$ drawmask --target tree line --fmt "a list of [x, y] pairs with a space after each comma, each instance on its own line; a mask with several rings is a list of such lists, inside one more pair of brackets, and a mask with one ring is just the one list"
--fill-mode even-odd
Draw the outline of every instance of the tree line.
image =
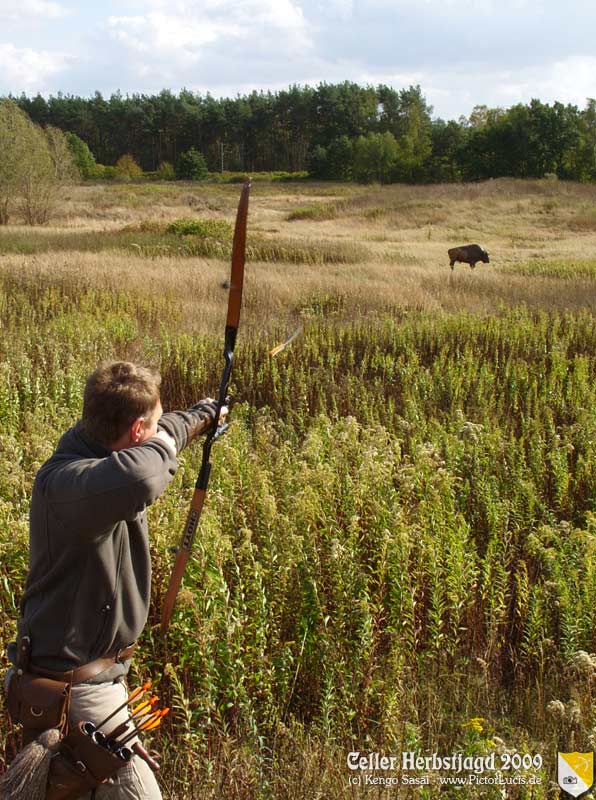
[[117, 93], [106, 99], [98, 92], [91, 98], [63, 95], [12, 98], [36, 125], [61, 129], [78, 137], [99, 164], [114, 165], [126, 154], [145, 171], [162, 171], [164, 177], [183, 177], [180, 165], [190, 150], [201, 154], [209, 171], [308, 171], [313, 177], [339, 180], [431, 182], [473, 180], [504, 176], [538, 178], [550, 174], [585, 182], [596, 179], [596, 100], [588, 99], [585, 109], [556, 102], [551, 105], [537, 100], [503, 109], [477, 105], [469, 116], [449, 121], [434, 117], [418, 85], [398, 90], [385, 85], [364, 87], [347, 81], [339, 84], [322, 83], [316, 87], [294, 86], [280, 92], [253, 92], [244, 96], [218, 99], [184, 90], [177, 95], [166, 89], [156, 95], [124, 95]]

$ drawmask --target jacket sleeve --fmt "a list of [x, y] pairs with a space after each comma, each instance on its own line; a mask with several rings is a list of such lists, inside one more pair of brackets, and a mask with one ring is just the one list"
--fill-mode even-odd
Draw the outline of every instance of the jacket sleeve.
[[44, 493], [53, 513], [66, 525], [71, 525], [94, 536], [119, 521], [131, 521], [160, 496], [174, 476], [178, 465], [172, 449], [158, 438], [152, 437], [141, 445], [113, 452], [105, 458], [68, 460], [62, 465], [58, 464], [46, 475], [38, 474], [39, 487]]
[[214, 413], [209, 414], [203, 409], [200, 403], [194, 407], [185, 411], [174, 411], [163, 414], [158, 423], [158, 429], [164, 430], [174, 438], [178, 453], [188, 445], [188, 432], [190, 428], [193, 428], [203, 420], [207, 426]]

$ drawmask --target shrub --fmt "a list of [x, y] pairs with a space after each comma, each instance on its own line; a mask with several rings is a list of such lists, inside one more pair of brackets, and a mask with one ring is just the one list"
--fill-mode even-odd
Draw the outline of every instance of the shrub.
[[160, 163], [157, 169], [155, 174], [158, 179], [167, 181], [174, 180], [176, 176], [174, 168], [172, 164], [166, 161]]
[[128, 154], [125, 154], [118, 159], [114, 169], [115, 177], [122, 180], [129, 180], [142, 177], [143, 173], [142, 169], [137, 163], [132, 155]]
[[[293, 172], [279, 171], [265, 171], [261, 172], [251, 172], [250, 176], [253, 184], [259, 182], [283, 182], [302, 181], [309, 178], [309, 173], [306, 171]], [[212, 172], [208, 175], [210, 182], [219, 183], [242, 184], [248, 178], [248, 173], [244, 172]]]
[[116, 168], [111, 165], [96, 164], [96, 165], [90, 177], [101, 180], [113, 180], [116, 176]]
[[231, 239], [232, 233], [232, 226], [226, 220], [212, 219], [178, 219], [173, 222], [167, 227], [166, 232], [181, 235], [191, 235], [203, 238], [213, 238], [225, 240]]
[[193, 147], [181, 154], [178, 160], [176, 171], [176, 176], [180, 179], [193, 180], [197, 181], [206, 179], [208, 176], [208, 169], [203, 154]]

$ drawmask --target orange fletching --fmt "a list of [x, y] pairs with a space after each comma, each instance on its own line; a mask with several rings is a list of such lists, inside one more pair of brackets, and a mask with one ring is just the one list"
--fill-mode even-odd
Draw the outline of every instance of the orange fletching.
[[132, 710], [131, 717], [136, 715], [142, 711], [150, 709], [159, 700], [158, 696], [154, 696], [148, 701], [143, 702], [137, 706]]

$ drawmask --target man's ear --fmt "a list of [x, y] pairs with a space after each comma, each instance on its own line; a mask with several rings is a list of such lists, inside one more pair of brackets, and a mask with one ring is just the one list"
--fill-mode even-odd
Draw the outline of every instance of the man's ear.
[[140, 417], [135, 420], [131, 426], [130, 432], [133, 443], [138, 443], [141, 439], [142, 435], [145, 425], [145, 417]]

